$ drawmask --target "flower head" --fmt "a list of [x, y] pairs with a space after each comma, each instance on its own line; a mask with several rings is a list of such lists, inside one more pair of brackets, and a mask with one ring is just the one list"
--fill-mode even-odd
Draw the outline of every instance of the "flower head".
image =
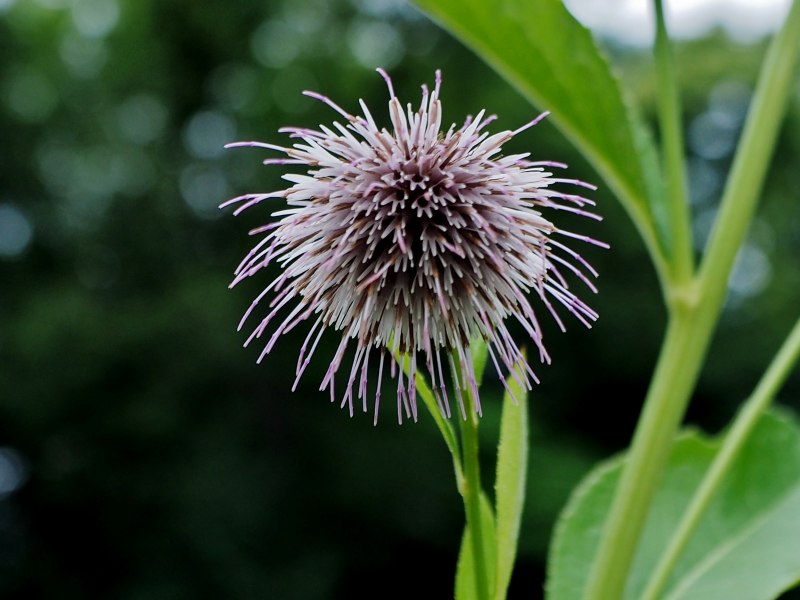
[[554, 177], [552, 170], [566, 165], [528, 160], [528, 154], [502, 156], [501, 145], [538, 122], [546, 113], [517, 129], [490, 134], [484, 128], [496, 118], [481, 111], [461, 126], [443, 130], [439, 71], [432, 91], [423, 85], [419, 109], [403, 108], [385, 71], [379, 70], [388, 85], [391, 130], [379, 127], [363, 101], [359, 101], [363, 115], [352, 115], [328, 98], [312, 92], [303, 92], [333, 108], [345, 120], [319, 130], [290, 127], [279, 129], [298, 141], [289, 147], [257, 142], [240, 142], [229, 146], [253, 146], [280, 152], [284, 157], [265, 159], [264, 164], [301, 165], [307, 173], [283, 175], [293, 185], [283, 190], [239, 196], [222, 205], [238, 204], [235, 215], [268, 199], [285, 198], [289, 207], [272, 214], [281, 219], [251, 232], [263, 236], [237, 268], [231, 287], [275, 261], [283, 267], [283, 273], [266, 286], [246, 312], [239, 327], [269, 294], [271, 299], [265, 313], [244, 345], [270, 332], [259, 361], [270, 351], [280, 337], [302, 322], [312, 322], [297, 363], [295, 388], [326, 329], [341, 332], [341, 340], [321, 384], [335, 400], [334, 383], [349, 345], [354, 347], [341, 402], [352, 413], [355, 398], [367, 411], [369, 359], [379, 364], [373, 411], [377, 420], [385, 358], [397, 379], [398, 417], [416, 417], [416, 371], [423, 362], [443, 413], [450, 416], [445, 370], [463, 375], [452, 387], [463, 412], [462, 388], [470, 386], [480, 412], [469, 341], [482, 337], [500, 376], [522, 363], [521, 383], [529, 389], [536, 377], [507, 328], [506, 319], [514, 318], [530, 336], [542, 362], [550, 362], [529, 294], [536, 295], [563, 330], [558, 304], [588, 327], [598, 315], [572, 293], [561, 271], [569, 271], [596, 292], [588, 277], [598, 275], [589, 264], [560, 240], [570, 238], [601, 245], [589, 238], [560, 229], [542, 214], [561, 210], [597, 219], [584, 208], [593, 202], [581, 196], [552, 189], [556, 183], [595, 189], [579, 181]]

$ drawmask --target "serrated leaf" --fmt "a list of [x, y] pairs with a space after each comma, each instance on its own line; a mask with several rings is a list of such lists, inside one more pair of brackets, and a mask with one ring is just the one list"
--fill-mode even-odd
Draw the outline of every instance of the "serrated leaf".
[[645, 240], [657, 266], [662, 266], [669, 247], [667, 232], [671, 229], [663, 220], [669, 218], [668, 211], [663, 210], [663, 192], [656, 151], [650, 137], [623, 98], [617, 81], [590, 34], [569, 12], [560, 0], [502, 0], [494, 2], [483, 0], [415, 0], [420, 7], [471, 48], [537, 106], [550, 111], [555, 123], [593, 165], [622, 202]]
[[[800, 582], [800, 428], [794, 419], [774, 413], [763, 416], [743, 448], [722, 487], [705, 512], [690, 541], [678, 560], [662, 596], [666, 600], [769, 600]], [[547, 590], [547, 600], [570, 600], [581, 597], [624, 458], [620, 457], [595, 469], [574, 493], [558, 522], [550, 556]], [[628, 600], [638, 598], [678, 523], [693, 493], [720, 446], [720, 442], [694, 432], [685, 434], [676, 442], [646, 525], [624, 596]]]
[[497, 552], [496, 581], [494, 592], [494, 600], [505, 600], [517, 551], [518, 540], [524, 504], [529, 442], [528, 423], [527, 390], [521, 383], [521, 370], [519, 366], [515, 369], [517, 376], [511, 375], [506, 380], [507, 390], [504, 396], [499, 440], [495, 487]]
[[[456, 571], [455, 596], [456, 600], [478, 600], [474, 571], [475, 567], [472, 548], [471, 534], [468, 525], [463, 534]], [[494, 588], [495, 575], [496, 547], [495, 520], [491, 505], [487, 497], [482, 492], [481, 497], [481, 523], [484, 555], [487, 571], [487, 583], [490, 589]]]

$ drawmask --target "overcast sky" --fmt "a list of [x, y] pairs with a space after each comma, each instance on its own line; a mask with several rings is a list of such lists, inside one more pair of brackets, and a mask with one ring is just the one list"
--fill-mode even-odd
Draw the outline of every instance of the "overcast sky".
[[[746, 41], [751, 41], [773, 32], [783, 20], [788, 10], [790, 0], [665, 0], [670, 31], [675, 37], [695, 37], [703, 34], [713, 27], [721, 24], [733, 37]], [[612, 36], [624, 42], [637, 45], [648, 44], [652, 38], [652, 21], [651, 2], [647, 0], [565, 0], [565, 3], [580, 21], [595, 32]]]

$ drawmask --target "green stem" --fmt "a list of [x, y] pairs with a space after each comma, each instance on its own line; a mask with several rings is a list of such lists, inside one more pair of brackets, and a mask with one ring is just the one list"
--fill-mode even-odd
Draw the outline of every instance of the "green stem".
[[691, 537], [702, 515], [723, 481], [739, 452], [757, 423], [759, 418], [771, 402], [800, 356], [800, 318], [751, 396], [743, 406], [732, 426], [726, 435], [723, 444], [693, 497], [646, 587], [641, 600], [656, 600], [663, 589], [674, 565]]
[[585, 596], [586, 600], [604, 600], [622, 598], [628, 574], [647, 515], [649, 507], [657, 489], [677, 430], [680, 424], [710, 338], [711, 322], [700, 322], [690, 313], [682, 313], [671, 319], [656, 370], [620, 481], [617, 487], [595, 560], [590, 573]]
[[[466, 419], [461, 422], [461, 444], [452, 425], [443, 415], [433, 392], [423, 375], [418, 370], [415, 377], [417, 394], [432, 417], [447, 446], [452, 458], [458, 492], [464, 501], [467, 524], [472, 544], [472, 553], [474, 558], [476, 595], [478, 600], [488, 600], [489, 588], [481, 518], [481, 497], [482, 491], [479, 462], [478, 417], [474, 410], [475, 400], [470, 385], [464, 390]], [[487, 358], [487, 345], [481, 338], [475, 338], [470, 345], [474, 372], [468, 376], [474, 377], [477, 386], [481, 382]], [[410, 368], [410, 362], [404, 354], [398, 352], [394, 357], [408, 376]], [[462, 387], [455, 381], [464, 381], [464, 376], [458, 367], [460, 360], [454, 355], [454, 361], [457, 371], [452, 374], [456, 387]]]
[[468, 529], [470, 534], [475, 571], [476, 597], [480, 600], [488, 600], [489, 596], [488, 581], [481, 518], [481, 497], [480, 472], [478, 456], [478, 419], [474, 409], [468, 408], [467, 419], [461, 421], [461, 427], [463, 446], [464, 475], [463, 496]]
[[739, 145], [717, 219], [697, 281], [675, 286], [668, 295], [670, 312], [669, 325], [656, 370], [619, 484], [616, 491], [595, 560], [590, 571], [584, 598], [592, 600], [605, 600], [622, 598], [630, 569], [649, 509], [720, 313], [731, 269], [756, 205], [788, 99], [796, 57], [796, 47], [800, 32], [800, 0], [796, 0], [784, 25], [772, 43], [762, 71]]
[[480, 476], [478, 426], [478, 417], [475, 410], [471, 393], [465, 393], [465, 401], [466, 419], [460, 420], [462, 445], [463, 449], [464, 483], [461, 490], [464, 502], [467, 524], [472, 546], [472, 552], [474, 560], [476, 595], [477, 600], [489, 600], [489, 589], [481, 519], [481, 497], [482, 489]]
[[670, 214], [672, 259], [671, 263], [673, 280], [683, 284], [692, 277], [694, 267], [692, 253], [693, 246], [689, 215], [685, 166], [683, 131], [672, 49], [666, 27], [661, 0], [655, 0], [656, 27], [655, 52], [656, 71], [658, 79], [658, 115], [661, 134]]

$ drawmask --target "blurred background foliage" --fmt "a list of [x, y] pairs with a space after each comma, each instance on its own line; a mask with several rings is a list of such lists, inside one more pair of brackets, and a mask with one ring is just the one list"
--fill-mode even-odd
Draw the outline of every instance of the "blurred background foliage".
[[[501, 116], [496, 127], [514, 129], [538, 113], [469, 52], [404, 2], [392, 0], [211, 0], [0, 0], [0, 597], [77, 599], [328, 598], [449, 597], [463, 518], [445, 448], [428, 418], [398, 427], [390, 401], [377, 427], [362, 413], [351, 419], [317, 390], [335, 339], [330, 337], [293, 395], [289, 373], [303, 338], [285, 339], [260, 367], [254, 362], [261, 348], [240, 349], [245, 336], [234, 331], [240, 315], [267, 277], [228, 291], [231, 272], [252, 242], [245, 232], [268, 219], [268, 208], [234, 218], [216, 206], [230, 196], [279, 187], [281, 168], [260, 166], [261, 150], [222, 150], [223, 143], [246, 138], [282, 143], [277, 127], [331, 122], [332, 110], [300, 94], [303, 89], [319, 90], [355, 112], [360, 96], [385, 123], [386, 88], [373, 67], [389, 69], [401, 99], [417, 102], [420, 82], [432, 82], [434, 69], [443, 69], [445, 122], [459, 121], [485, 107]], [[596, 196], [603, 223], [563, 224], [609, 242], [611, 251], [584, 250], [601, 273], [599, 296], [590, 299], [602, 317], [591, 332], [574, 323], [563, 336], [547, 323], [547, 338], [555, 364], [537, 369], [543, 383], [531, 393], [532, 447], [528, 502], [511, 598], [534, 597], [541, 591], [544, 557], [553, 522], [569, 491], [594, 462], [627, 446], [663, 331], [664, 315], [653, 271], [626, 216], [602, 185]], [[760, 211], [737, 265], [725, 314], [689, 415], [691, 423], [717, 432], [747, 394], [795, 318], [798, 304], [800, 102], [794, 97]], [[765, 44], [732, 42], [719, 30], [679, 47], [698, 249], [708, 231]], [[546, 120], [506, 148], [569, 163], [572, 177], [602, 183]], [[650, 122], [655, 92], [647, 54], [609, 38], [605, 45]], [[489, 377], [484, 431], [489, 466], [499, 386]], [[798, 408], [800, 381], [795, 375], [782, 395], [782, 402]]]

